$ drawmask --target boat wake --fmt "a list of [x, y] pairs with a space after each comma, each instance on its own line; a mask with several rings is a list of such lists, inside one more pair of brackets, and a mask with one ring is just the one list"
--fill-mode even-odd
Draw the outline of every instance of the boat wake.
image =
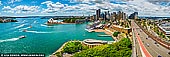
[[0, 40], [0, 44], [2, 42], [6, 42], [19, 40], [19, 38], [10, 38], [12, 39]]
[[35, 20], [34, 23], [37, 23]]
[[4, 31], [8, 31], [13, 30], [20, 28], [24, 26], [26, 24], [22, 24], [18, 26], [16, 26], [13, 28], [11, 28], [7, 30]]
[[51, 26], [46, 26], [48, 25], [41, 24], [41, 26], [48, 27], [53, 27]]
[[20, 30], [29, 29], [31, 27], [27, 27], [25, 28], [18, 29]]
[[15, 29], [18, 28], [22, 27], [26, 24], [24, 24], [14, 27]]
[[51, 32], [44, 32], [32, 31], [27, 31], [25, 32], [36, 33], [53, 33]]
[[25, 20], [20, 23], [25, 23], [26, 20]]

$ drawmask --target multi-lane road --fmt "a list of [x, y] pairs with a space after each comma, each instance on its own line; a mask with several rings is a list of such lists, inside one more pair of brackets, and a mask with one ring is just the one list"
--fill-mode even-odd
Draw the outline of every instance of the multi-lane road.
[[155, 45], [155, 41], [149, 37], [148, 36], [143, 30], [142, 32], [142, 28], [141, 30], [138, 25], [133, 21], [132, 22], [132, 28], [136, 30], [133, 30], [134, 38], [132, 38], [136, 40], [133, 40], [137, 42], [135, 42], [135, 46], [137, 54], [136, 56], [141, 57], [143, 57], [142, 54], [139, 44], [139, 43], [136, 39], [138, 38], [135, 36], [139, 35], [140, 40], [142, 41], [144, 46], [146, 49], [150, 54], [151, 55], [154, 57], [162, 56], [163, 57], [170, 57], [170, 55], [167, 53], [170, 52], [170, 50], [167, 49], [157, 43]]

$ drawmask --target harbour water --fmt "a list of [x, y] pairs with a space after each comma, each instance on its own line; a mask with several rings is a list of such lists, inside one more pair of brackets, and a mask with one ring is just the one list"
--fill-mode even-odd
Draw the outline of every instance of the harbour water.
[[[61, 24], [50, 26], [48, 26], [44, 24], [48, 19], [32, 18], [15, 18], [20, 22], [4, 23], [0, 23], [0, 53], [45, 53], [46, 56], [48, 56], [54, 52], [65, 42], [71, 40], [77, 40], [92, 39], [96, 39], [103, 40], [112, 41], [114, 40], [110, 37], [98, 37], [99, 34], [105, 34], [103, 33], [98, 33], [94, 32], [90, 33], [84, 30], [86, 26], [86, 24]], [[19, 39], [18, 37], [23, 35], [27, 37], [23, 39]], [[27, 30], [27, 32], [23, 32], [23, 30]], [[30, 27], [31, 25], [31, 29]]]

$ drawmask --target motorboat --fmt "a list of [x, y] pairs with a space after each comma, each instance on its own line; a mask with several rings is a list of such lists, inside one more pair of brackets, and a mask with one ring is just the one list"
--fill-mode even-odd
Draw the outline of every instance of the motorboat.
[[19, 40], [20, 39], [26, 38], [26, 36], [19, 36]]
[[27, 32], [26, 28], [25, 30], [24, 28], [23, 32]]
[[84, 29], [89, 32], [94, 32], [94, 30], [90, 29]]
[[32, 26], [28, 26], [31, 28], [32, 28]]

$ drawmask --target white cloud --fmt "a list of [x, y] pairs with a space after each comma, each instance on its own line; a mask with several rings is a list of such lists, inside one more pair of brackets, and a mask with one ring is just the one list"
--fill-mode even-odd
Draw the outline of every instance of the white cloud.
[[157, 5], [152, 3], [145, 0], [133, 0], [135, 1], [131, 1], [127, 2], [127, 5], [131, 5], [132, 6], [128, 8], [133, 9], [137, 9], [134, 11], [138, 11], [140, 15], [148, 15], [153, 16], [151, 15], [159, 16], [160, 14], [160, 16], [164, 15], [168, 16], [167, 15], [170, 15], [169, 12], [170, 14], [170, 11], [167, 10], [170, 9], [169, 5], [168, 7], [160, 5]]
[[[73, 10], [78, 10], [74, 8], [77, 7], [79, 7], [81, 11], [82, 10], [87, 11], [87, 12], [91, 12], [91, 14], [94, 14], [96, 9], [103, 9], [101, 10], [105, 11], [109, 10], [110, 12], [115, 11], [123, 11], [129, 14], [133, 12], [139, 12], [139, 15], [170, 15], [170, 10], [169, 12], [170, 6], [166, 6], [158, 5], [154, 4], [155, 1], [160, 2], [165, 1], [163, 0], [158, 0], [160, 1], [154, 0], [156, 1], [150, 0], [72, 0], [69, 2], [84, 3], [82, 4], [70, 6], [65, 8]], [[116, 2], [114, 1], [118, 2], [116, 4], [112, 3], [111, 4], [111, 1], [114, 2], [112, 1]], [[85, 3], [89, 3], [88, 4], [84, 4]], [[120, 4], [123, 3], [125, 4]], [[91, 4], [93, 5], [88, 5]]]
[[39, 12], [39, 8], [41, 7], [37, 6], [28, 6], [24, 5], [21, 5], [17, 6], [13, 8], [12, 8], [9, 6], [5, 6], [1, 9], [5, 12], [12, 13], [34, 13]]
[[43, 4], [47, 5], [47, 9], [43, 9], [42, 13], [54, 13], [62, 9], [66, 6], [69, 6], [66, 4], [62, 4], [59, 2], [53, 3], [55, 2], [49, 1], [44, 2], [40, 3]]
[[45, 1], [47, 2], [43, 2], [40, 4], [46, 4], [48, 8], [63, 8], [64, 6], [64, 4], [62, 4], [59, 2], [54, 3], [50, 1]]
[[101, 3], [106, 2], [110, 2], [110, 0], [70, 0], [71, 3], [85, 3], [89, 4], [94, 3]]
[[9, 4], [12, 3], [17, 2], [21, 2], [23, 0], [9, 0], [8, 4], [9, 2]]
[[0, 0], [0, 5], [1, 7], [2, 3]]
[[54, 2], [50, 1], [46, 1], [44, 2], [40, 3], [42, 4], [52, 4]]
[[5, 6], [1, 9], [5, 11], [11, 10], [11, 7], [9, 6]]

